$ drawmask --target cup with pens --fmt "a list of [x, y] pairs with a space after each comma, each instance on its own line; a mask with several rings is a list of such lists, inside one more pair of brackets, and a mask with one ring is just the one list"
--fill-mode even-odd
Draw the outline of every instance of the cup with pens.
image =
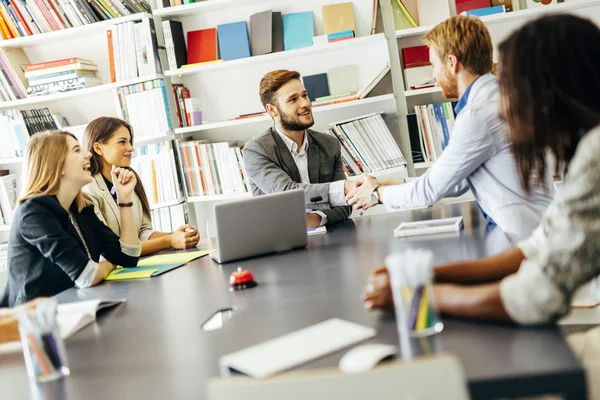
[[429, 336], [441, 332], [444, 324], [440, 321], [433, 296], [432, 280], [433, 276], [432, 269], [432, 253], [418, 249], [410, 249], [400, 253], [394, 253], [388, 256], [385, 261], [389, 274], [399, 334], [403, 336], [420, 337]]
[[17, 309], [16, 315], [19, 322], [19, 328], [25, 363], [29, 378], [38, 382], [46, 382], [59, 379], [69, 374], [69, 369], [64, 342], [59, 333], [56, 317], [57, 305], [56, 299], [48, 299], [39, 302], [33, 310]]

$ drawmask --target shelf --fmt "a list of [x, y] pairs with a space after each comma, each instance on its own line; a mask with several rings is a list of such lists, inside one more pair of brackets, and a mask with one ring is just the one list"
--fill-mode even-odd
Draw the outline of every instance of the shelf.
[[[393, 177], [407, 176], [406, 175], [407, 170], [405, 165], [401, 165], [403, 166], [394, 167], [374, 172], [367, 172], [366, 174], [378, 179]], [[356, 175], [357, 176], [351, 176], [347, 178], [350, 180], [354, 180], [359, 179], [360, 176]]]
[[17, 158], [1, 159], [0, 160], [0, 165], [17, 164], [23, 163], [24, 161], [24, 157], [15, 157]]
[[[238, 126], [268, 121], [272, 120], [269, 114], [257, 117], [235, 120], [231, 120], [205, 124], [196, 126], [174, 129], [175, 134], [186, 134], [201, 131], [224, 128], [228, 128]], [[361, 106], [366, 104], [390, 101], [394, 99], [394, 94], [386, 94], [388, 95], [377, 96], [349, 102], [313, 107], [313, 114], [325, 112], [344, 108]]]
[[216, 201], [231, 200], [247, 198], [251, 197], [251, 195], [248, 191], [243, 193], [228, 194], [214, 195], [200, 196], [188, 197], [187, 200], [190, 203], [201, 202]]
[[423, 95], [430, 94], [438, 94], [442, 95], [442, 91], [440, 87], [430, 87], [432, 88], [427, 88], [412, 90], [407, 90], [403, 93], [405, 97], [410, 97]]
[[279, 52], [258, 56], [248, 57], [230, 61], [207, 63], [189, 67], [185, 67], [175, 70], [169, 70], [164, 72], [164, 76], [178, 77], [190, 75], [213, 70], [223, 70], [229, 68], [241, 68], [253, 64], [267, 62], [281, 61], [300, 57], [311, 56], [316, 54], [346, 49], [371, 44], [378, 42], [385, 41], [385, 34], [376, 34], [338, 42]]
[[54, 43], [60, 43], [61, 41], [88, 36], [95, 33], [103, 32], [109, 27], [126, 22], [133, 21], [139, 21], [145, 18], [152, 18], [152, 15], [145, 13], [138, 13], [127, 16], [98, 22], [77, 27], [74, 27], [46, 33], [23, 37], [5, 40], [0, 40], [0, 48], [16, 48], [34, 46], [51, 42]]
[[[550, 13], [556, 13], [569, 11], [596, 6], [600, 6], [599, 0], [572, 0], [566, 3], [561, 3], [547, 6], [521, 10], [505, 13], [485, 16], [480, 19], [487, 25], [491, 25], [499, 23], [515, 21], [532, 18]], [[397, 30], [396, 35], [397, 38], [406, 38], [419, 36], [423, 36], [431, 30], [436, 25], [428, 25], [428, 26]]]
[[426, 169], [430, 167], [435, 163], [433, 162], [422, 162], [418, 163], [415, 163], [414, 165], [414, 169]]
[[174, 140], [175, 136], [173, 134], [169, 134], [167, 135], [160, 136], [158, 137], [150, 138], [134, 139], [134, 148], [137, 148], [153, 144], [160, 143], [167, 141]]
[[[273, 0], [209, 0], [205, 1], [182, 5], [157, 9], [153, 10], [153, 15], [163, 17], [182, 17], [205, 13], [220, 11], [231, 9], [237, 9], [241, 7], [253, 6], [265, 3], [273, 2]], [[289, 0], [279, 0], [278, 3], [282, 3]]]
[[158, 74], [114, 83], [105, 84], [93, 87], [48, 95], [31, 97], [23, 99], [11, 101], [0, 102], [0, 110], [19, 108], [33, 105], [59, 101], [86, 96], [116, 89], [125, 86], [132, 85], [151, 80], [162, 78], [164, 77]]
[[160, 208], [172, 206], [180, 204], [184, 202], [185, 198], [182, 197], [175, 200], [173, 200], [162, 202], [150, 204], [150, 209], [152, 210]]

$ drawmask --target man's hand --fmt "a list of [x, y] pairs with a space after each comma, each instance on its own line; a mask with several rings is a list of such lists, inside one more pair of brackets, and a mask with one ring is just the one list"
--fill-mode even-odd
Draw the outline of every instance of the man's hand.
[[375, 205], [372, 200], [372, 193], [380, 186], [376, 179], [366, 174], [362, 174], [362, 183], [352, 191], [346, 195], [346, 200], [350, 206], [352, 206], [356, 209], [361, 209], [365, 210]]
[[381, 266], [372, 271], [368, 278], [367, 285], [363, 294], [364, 307], [371, 310], [374, 309], [380, 309], [393, 310], [394, 306], [390, 283], [389, 276], [386, 266]]
[[347, 179], [349, 180], [344, 181], [344, 193], [345, 197], [347, 195], [353, 190], [361, 184], [363, 180], [361, 176], [359, 179], [351, 179], [353, 180]]
[[306, 214], [307, 224], [307, 228], [312, 229], [310, 228], [315, 228], [319, 227], [321, 222], [322, 218], [319, 214], [310, 212]]

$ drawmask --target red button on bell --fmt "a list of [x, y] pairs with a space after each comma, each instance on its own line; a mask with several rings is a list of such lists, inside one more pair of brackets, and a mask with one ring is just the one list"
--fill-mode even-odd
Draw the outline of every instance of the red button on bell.
[[239, 266], [237, 270], [230, 274], [229, 282], [232, 289], [237, 290], [241, 290], [250, 288], [255, 286], [258, 284], [254, 280], [253, 274], [247, 270], [243, 270]]

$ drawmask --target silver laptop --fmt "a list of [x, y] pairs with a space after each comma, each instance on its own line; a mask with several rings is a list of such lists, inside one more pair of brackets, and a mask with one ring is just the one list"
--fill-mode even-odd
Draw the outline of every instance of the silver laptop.
[[222, 263], [265, 254], [284, 251], [307, 246], [307, 232], [305, 199], [303, 190], [294, 190], [254, 197], [215, 205], [214, 212], [217, 235], [217, 251], [210, 253], [211, 258], [218, 262]]

